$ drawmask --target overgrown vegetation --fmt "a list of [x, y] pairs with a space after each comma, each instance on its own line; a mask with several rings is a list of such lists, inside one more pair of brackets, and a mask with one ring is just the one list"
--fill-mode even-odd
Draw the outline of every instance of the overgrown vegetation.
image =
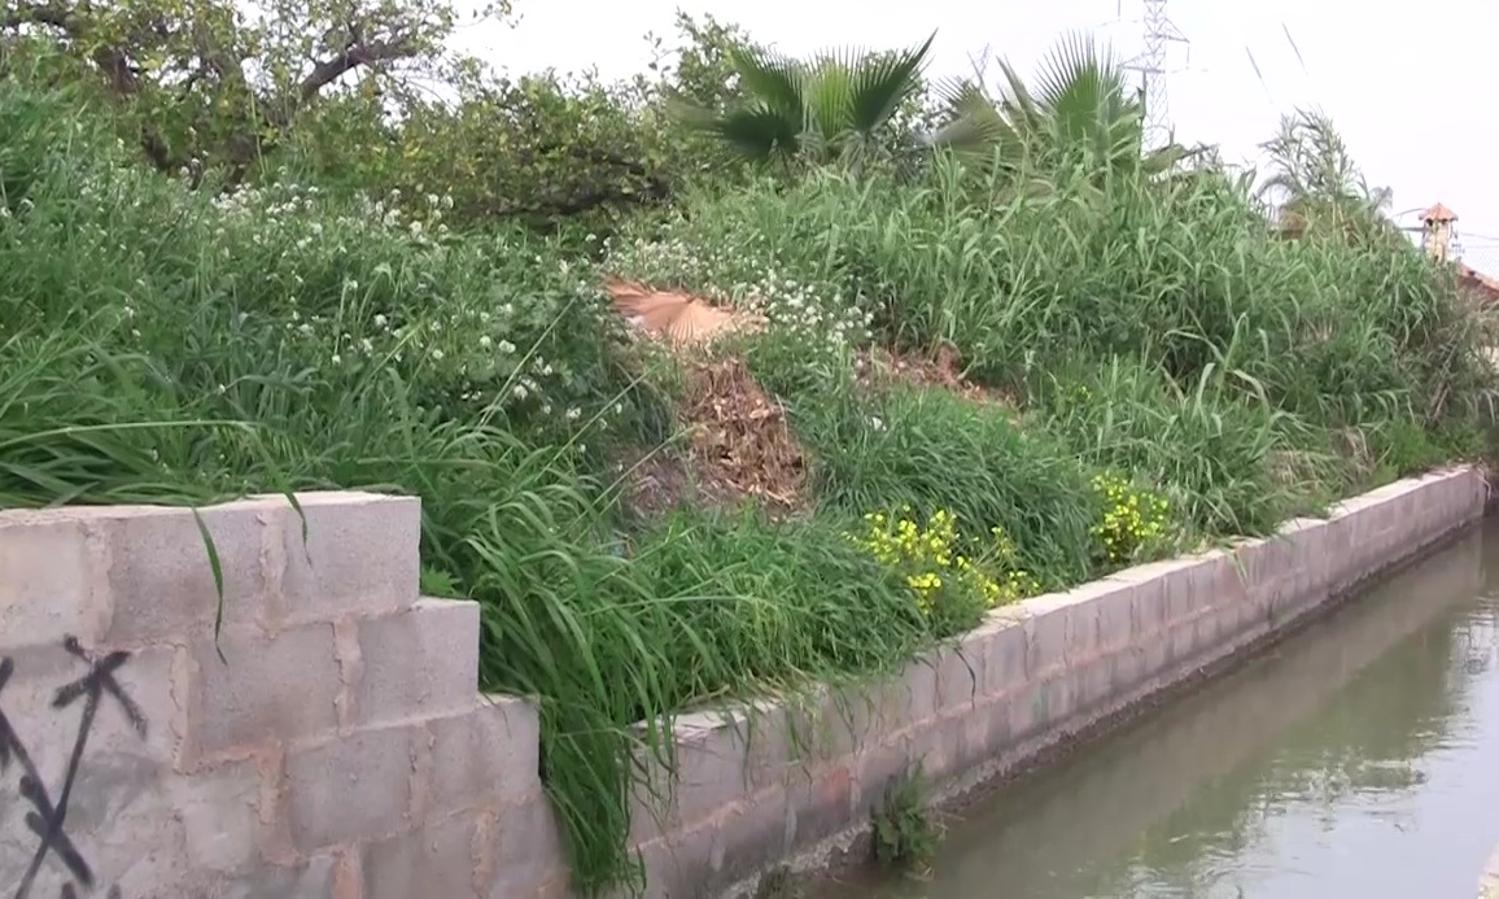
[[888, 786], [880, 804], [871, 814], [872, 838], [876, 860], [883, 865], [894, 866], [920, 871], [929, 866], [935, 854], [941, 828], [933, 820], [931, 811], [926, 807], [925, 784], [921, 768], [917, 768], [894, 780]]
[[[976, 622], [989, 607], [1213, 540], [1259, 532], [1386, 479], [1483, 451], [1491, 387], [1489, 317], [1382, 219], [1326, 121], [1292, 122], [1274, 149], [1282, 168], [1271, 190], [1294, 191], [1297, 240], [1270, 224], [1255, 177], [1179, 151], [1145, 153], [1136, 103], [1105, 56], [1078, 40], [1062, 47], [1034, 91], [1005, 66], [1002, 90], [972, 85], [933, 95], [919, 79], [921, 54], [831, 55], [814, 65], [777, 59], [722, 23], [681, 20], [682, 45], [650, 76], [619, 85], [553, 75], [505, 80], [441, 50], [450, 12], [435, 4], [274, 4], [254, 23], [219, 1], [118, 0], [67, 13], [27, 0], [0, 20], [0, 506], [150, 501], [195, 504], [251, 492], [364, 486], [423, 497], [423, 588], [483, 604], [483, 685], [538, 696], [543, 722], [543, 777], [565, 825], [581, 890], [641, 885], [625, 843], [636, 758], [667, 754], [671, 715], [689, 705], [878, 675]], [[600, 284], [618, 274], [762, 316], [764, 326], [698, 352], [746, 367], [782, 408], [807, 466], [804, 493], [771, 510], [753, 501], [685, 504], [663, 482], [694, 477], [683, 429], [720, 427], [736, 401], [682, 386], [699, 359], [643, 339], [609, 307]], [[790, 121], [741, 75], [755, 59], [795, 87], [805, 129], [757, 165], [680, 113], [685, 103], [723, 123], [750, 110], [778, 136]], [[886, 828], [901, 856], [930, 839], [898, 810]], [[445, 100], [411, 90], [412, 66], [450, 85]], [[665, 513], [630, 507], [643, 478], [654, 479]], [[741, 436], [767, 420], [763, 396], [735, 426]], [[731, 457], [738, 447], [723, 432], [694, 445]], [[330, 58], [348, 67], [306, 87]]]

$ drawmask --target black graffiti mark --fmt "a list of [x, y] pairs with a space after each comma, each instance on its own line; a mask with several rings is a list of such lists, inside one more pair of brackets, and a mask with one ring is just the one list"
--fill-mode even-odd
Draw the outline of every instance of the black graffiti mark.
[[[74, 882], [91, 889], [94, 880], [91, 868], [63, 829], [86, 744], [93, 727], [101, 698], [107, 695], [117, 703], [133, 728], [143, 739], [147, 732], [147, 722], [139, 707], [120, 686], [114, 675], [130, 658], [129, 652], [117, 651], [98, 658], [89, 654], [73, 636], [68, 635], [62, 645], [71, 654], [89, 666], [88, 673], [56, 690], [51, 705], [55, 709], [65, 709], [81, 697], [84, 701], [79, 727], [69, 759], [62, 789], [55, 804], [51, 801], [37, 767], [0, 706], [0, 774], [6, 772], [13, 757], [21, 768], [20, 793], [34, 808], [24, 816], [27, 826], [38, 838], [38, 845], [13, 899], [27, 899], [36, 876], [49, 853], [55, 854], [67, 869], [72, 880], [63, 884], [60, 895], [65, 899], [76, 899], [77, 891]], [[13, 661], [8, 657], [0, 660], [0, 689], [2, 693], [14, 670]], [[120, 889], [116, 885], [108, 891], [108, 899], [120, 899]]]

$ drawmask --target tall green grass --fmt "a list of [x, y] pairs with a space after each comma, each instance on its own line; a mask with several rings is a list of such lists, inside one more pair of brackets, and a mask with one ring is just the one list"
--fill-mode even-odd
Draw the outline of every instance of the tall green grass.
[[814, 487], [825, 503], [853, 515], [896, 510], [908, 506], [924, 515], [941, 508], [957, 516], [959, 528], [970, 538], [987, 539], [991, 528], [1000, 526], [1015, 544], [1019, 564], [1047, 586], [1056, 587], [1083, 581], [1090, 574], [1094, 545], [1089, 529], [1098, 515], [1097, 501], [1089, 486], [1090, 468], [1044, 431], [1023, 428], [1006, 410], [974, 403], [943, 391], [903, 387], [869, 392], [842, 384], [789, 399], [793, 427], [811, 452]]
[[189, 188], [137, 166], [107, 131], [107, 116], [77, 97], [34, 88], [13, 77], [0, 79], [0, 268], [0, 506], [139, 501], [196, 504], [252, 492], [356, 486], [418, 495], [423, 499], [422, 556], [431, 577], [482, 603], [482, 684], [538, 698], [543, 722], [543, 777], [567, 830], [577, 885], [586, 892], [641, 881], [625, 849], [632, 785], [651, 754], [670, 762], [670, 715], [691, 703], [888, 670], [935, 637], [903, 588], [843, 537], [844, 519], [778, 525], [755, 518], [679, 515], [642, 535], [622, 531], [610, 444], [649, 445], [666, 437], [660, 404], [603, 306], [594, 271], [550, 241], [511, 231], [462, 235], [441, 233], [442, 198], [419, 204], [433, 215], [395, 218], [382, 199], [336, 198], [303, 184], [275, 183], [232, 195]]
[[[875, 313], [876, 339], [920, 353], [946, 343], [957, 347], [970, 375], [1021, 399], [1029, 427], [1051, 431], [1091, 466], [1118, 467], [1169, 488], [1195, 529], [1212, 536], [1265, 531], [1287, 514], [1308, 510], [1412, 463], [1473, 451], [1475, 442], [1436, 436], [1470, 433], [1492, 402], [1492, 377], [1479, 352], [1492, 340], [1492, 317], [1457, 292], [1450, 272], [1437, 268], [1391, 227], [1375, 222], [1355, 232], [1311, 230], [1299, 241], [1273, 233], [1246, 178], [1208, 167], [1150, 180], [1134, 177], [1097, 180], [1084, 170], [1016, 181], [1001, 175], [976, 176], [950, 160], [939, 160], [930, 178], [914, 183], [825, 172], [788, 188], [752, 190], [702, 201], [658, 231], [659, 239], [691, 257], [693, 247], [735, 247], [733, 261], [696, 275], [706, 279], [732, 277], [743, 267], [767, 269], [865, 301]], [[826, 378], [808, 379], [793, 353], [762, 353], [761, 375], [795, 407]], [[857, 467], [856, 451], [840, 434], [831, 455]], [[876, 480], [887, 461], [864, 458]]]

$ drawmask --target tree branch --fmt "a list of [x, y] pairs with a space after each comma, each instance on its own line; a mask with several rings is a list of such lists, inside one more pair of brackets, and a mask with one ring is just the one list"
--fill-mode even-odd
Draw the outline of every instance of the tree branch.
[[298, 90], [300, 102], [305, 103], [313, 99], [323, 88], [348, 72], [360, 66], [404, 58], [415, 52], [414, 42], [408, 37], [400, 37], [390, 41], [364, 43], [360, 42], [350, 43], [342, 53], [316, 64], [311, 72], [301, 83]]

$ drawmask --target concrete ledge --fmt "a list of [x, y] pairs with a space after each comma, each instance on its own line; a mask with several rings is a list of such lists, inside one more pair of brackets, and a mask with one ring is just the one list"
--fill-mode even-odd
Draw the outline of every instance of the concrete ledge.
[[1023, 769], [1121, 720], [1152, 696], [1216, 670], [1317, 613], [1367, 580], [1393, 569], [1482, 517], [1488, 490], [1477, 468], [1461, 467], [1396, 482], [1333, 507], [1327, 519], [1292, 519], [1269, 538], [1243, 540], [1228, 549], [1138, 566], [1066, 592], [1036, 597], [994, 612], [973, 631], [909, 664], [902, 675], [859, 691], [823, 691], [810, 698], [683, 715], [677, 720], [679, 773], [663, 804], [639, 797], [633, 837], [647, 867], [648, 896], [749, 896], [767, 867], [818, 868], [859, 840], [886, 785], [919, 763], [936, 785], [932, 800], [943, 802]]

